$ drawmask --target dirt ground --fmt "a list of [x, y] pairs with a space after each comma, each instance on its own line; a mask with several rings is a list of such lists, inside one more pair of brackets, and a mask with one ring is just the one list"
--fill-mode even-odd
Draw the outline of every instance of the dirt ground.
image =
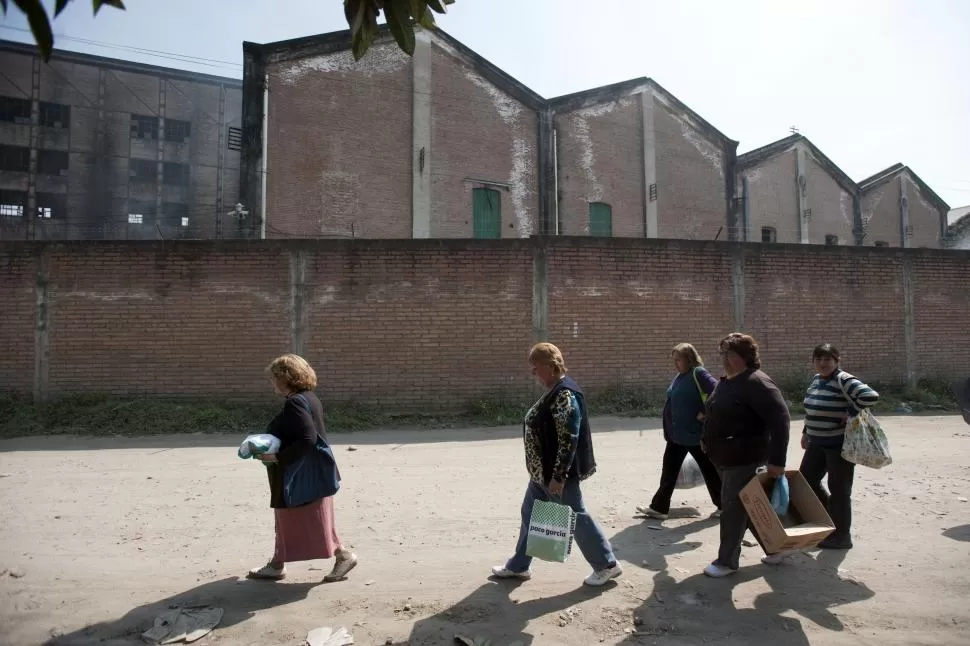
[[[361, 564], [344, 583], [320, 584], [329, 562], [294, 563], [285, 583], [255, 582], [240, 578], [250, 567], [263, 564], [273, 549], [273, 523], [262, 465], [235, 457], [239, 436], [191, 436], [133, 439], [43, 438], [0, 442], [0, 546], [0, 644], [131, 644], [170, 603], [212, 603], [226, 610], [221, 626], [197, 644], [300, 645], [312, 627], [348, 627], [358, 644], [452, 644], [455, 634], [491, 638], [493, 646], [515, 643], [581, 646], [592, 644], [967, 644], [970, 614], [970, 429], [959, 416], [884, 418], [896, 462], [884, 470], [857, 469], [855, 496], [855, 549], [847, 553], [810, 552], [776, 568], [760, 564], [760, 547], [745, 548], [740, 573], [723, 580], [707, 580], [700, 571], [716, 555], [717, 525], [703, 487], [675, 493], [678, 517], [662, 524], [633, 519], [635, 505], [648, 502], [658, 478], [663, 443], [656, 420], [597, 419], [594, 443], [600, 470], [584, 487], [588, 505], [611, 539], [626, 572], [616, 583], [594, 591], [580, 585], [588, 570], [577, 549], [567, 564], [536, 563], [533, 581], [519, 584], [488, 581], [489, 566], [504, 562], [515, 542], [526, 477], [518, 429], [376, 432], [332, 437], [345, 483], [336, 500], [338, 531], [360, 556]], [[801, 454], [793, 441], [789, 464], [796, 467]]]

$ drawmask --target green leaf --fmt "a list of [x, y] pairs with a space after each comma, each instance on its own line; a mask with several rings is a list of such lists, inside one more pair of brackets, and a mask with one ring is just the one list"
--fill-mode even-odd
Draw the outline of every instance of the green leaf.
[[356, 35], [360, 30], [363, 24], [366, 13], [367, 4], [367, 0], [345, 0], [345, 15], [351, 30], [352, 35]]
[[436, 12], [442, 14], [446, 13], [446, 8], [442, 4], [440, 0], [427, 0], [428, 7], [429, 7]]
[[415, 38], [413, 25], [410, 19], [409, 10], [410, 0], [387, 0], [384, 7], [384, 11], [388, 26], [390, 30], [401, 49], [409, 55], [413, 55], [415, 47]]
[[122, 0], [92, 0], [93, 9], [96, 16], [103, 5], [111, 6], [117, 9], [126, 10]]
[[7, 12], [7, 0], [0, 0], [0, 6], [1, 7], [5, 15]]
[[38, 47], [42, 60], [48, 62], [52, 53], [54, 38], [46, 11], [40, 0], [13, 0], [17, 7], [21, 9], [27, 17], [32, 32]]
[[415, 22], [427, 29], [433, 29], [436, 25], [432, 11], [428, 10], [427, 0], [411, 0], [411, 11]]
[[55, 18], [64, 10], [71, 0], [57, 0], [55, 7], [54, 16]]

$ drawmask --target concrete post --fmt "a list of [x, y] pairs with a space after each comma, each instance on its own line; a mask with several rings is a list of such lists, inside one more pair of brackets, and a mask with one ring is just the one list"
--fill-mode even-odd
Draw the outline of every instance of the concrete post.
[[910, 231], [909, 203], [908, 196], [907, 183], [905, 180], [905, 175], [900, 175], [899, 180], [899, 186], [900, 194], [899, 199], [900, 215], [901, 237], [901, 247], [908, 248], [912, 246]]
[[307, 300], [307, 277], [308, 255], [306, 249], [297, 249], [289, 251], [290, 287], [290, 304], [291, 352], [302, 356], [305, 350], [305, 342], [308, 323]]
[[35, 402], [42, 402], [48, 400], [49, 388], [49, 314], [48, 291], [50, 262], [48, 246], [44, 245], [38, 249], [36, 260], [35, 297], [35, 315], [33, 397]]
[[539, 342], [547, 340], [549, 335], [548, 322], [548, 274], [547, 247], [545, 238], [533, 236], [532, 240], [533, 262], [533, 342]]
[[807, 168], [806, 153], [804, 147], [798, 146], [796, 150], [796, 191], [798, 210], [797, 216], [799, 225], [799, 240], [801, 244], [810, 244], [810, 239], [809, 233], [810, 205], [807, 196], [807, 179], [806, 172]]
[[642, 144], [644, 177], [643, 178], [643, 188], [645, 211], [644, 235], [648, 238], [655, 238], [659, 237], [658, 205], [659, 201], [659, 188], [657, 184], [656, 149], [656, 141], [654, 123], [654, 97], [652, 91], [646, 90], [640, 94], [641, 99], [642, 125]]
[[732, 293], [733, 297], [732, 304], [732, 311], [735, 331], [743, 331], [745, 326], [745, 302], [746, 298], [745, 285], [745, 251], [744, 247], [740, 245], [736, 245], [732, 251]]
[[916, 341], [914, 300], [914, 290], [912, 276], [912, 264], [911, 259], [907, 253], [903, 258], [902, 265], [902, 279], [904, 310], [903, 315], [905, 358], [906, 382], [910, 387], [916, 387], [918, 380], [918, 375], [916, 365], [917, 358]]
[[415, 49], [412, 59], [413, 85], [412, 108], [412, 238], [431, 238], [431, 175], [430, 171], [431, 149], [431, 93], [432, 89], [431, 68], [431, 34], [418, 28], [415, 34]]

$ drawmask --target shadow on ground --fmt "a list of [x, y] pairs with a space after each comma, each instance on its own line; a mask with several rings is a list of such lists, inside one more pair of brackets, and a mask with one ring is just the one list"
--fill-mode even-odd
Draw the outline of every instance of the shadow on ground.
[[[638, 634], [623, 640], [623, 644], [641, 644], [644, 636], [664, 637], [664, 644], [695, 644], [708, 642], [726, 644], [776, 643], [795, 646], [809, 643], [801, 620], [794, 615], [829, 631], [842, 631], [844, 627], [833, 608], [870, 598], [875, 594], [861, 583], [840, 579], [839, 568], [847, 553], [820, 551], [816, 556], [809, 553], [794, 555], [782, 565], [770, 566], [760, 563], [761, 551], [757, 548], [746, 550], [747, 563], [735, 575], [715, 581], [697, 572], [678, 582], [671, 574], [678, 560], [671, 556], [700, 548], [701, 542], [687, 540], [691, 534], [718, 525], [714, 519], [701, 519], [655, 532], [644, 524], [628, 527], [612, 538], [620, 557], [635, 567], [641, 567], [654, 572], [652, 594], [632, 612], [639, 621]], [[756, 596], [751, 608], [737, 608], [734, 602], [734, 587], [762, 577], [771, 590]], [[705, 545], [713, 560], [716, 545]]]
[[[553, 615], [597, 597], [616, 588], [615, 582], [601, 588], [582, 587], [564, 594], [516, 603], [509, 596], [523, 582], [504, 580], [490, 580], [452, 606], [434, 615], [415, 622], [407, 640], [399, 642], [395, 646], [427, 646], [459, 643], [454, 639], [458, 634], [475, 639], [488, 640], [491, 646], [529, 646], [537, 637], [524, 632], [531, 621], [549, 615]], [[544, 637], [540, 631], [540, 643], [553, 643], [554, 637]]]
[[942, 532], [943, 536], [957, 541], [970, 542], [970, 524], [966, 524], [947, 529]]
[[70, 633], [53, 638], [47, 642], [47, 646], [118, 646], [142, 643], [140, 634], [151, 627], [156, 616], [173, 606], [211, 605], [225, 609], [223, 617], [216, 631], [247, 621], [260, 611], [304, 600], [312, 589], [322, 583], [286, 583], [268, 584], [232, 577], [204, 584], [182, 593], [133, 609], [117, 620], [97, 623]]

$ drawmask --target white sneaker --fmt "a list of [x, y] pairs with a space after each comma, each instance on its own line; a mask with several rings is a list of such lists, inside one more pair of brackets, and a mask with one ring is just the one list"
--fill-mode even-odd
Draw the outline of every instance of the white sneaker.
[[325, 582], [334, 582], [343, 580], [352, 569], [357, 566], [358, 560], [357, 555], [348, 550], [342, 550], [337, 553], [335, 563], [331, 572], [323, 578]]
[[638, 506], [636, 509], [639, 513], [649, 518], [660, 520], [667, 520], [669, 515], [657, 511], [648, 506]]
[[269, 564], [268, 564], [260, 568], [254, 568], [249, 571], [246, 578], [254, 579], [281, 580], [286, 577], [286, 572], [285, 565], [278, 569], [273, 567]]
[[515, 572], [508, 569], [504, 566], [494, 566], [491, 571], [491, 576], [502, 579], [512, 579], [529, 580], [532, 576], [531, 570], [527, 570], [520, 572]]
[[768, 565], [778, 565], [784, 562], [787, 557], [797, 554], [800, 550], [786, 550], [773, 554], [762, 556], [761, 563]]
[[722, 578], [736, 573], [737, 570], [716, 563], [712, 563], [704, 569], [704, 574], [709, 577], [714, 578]]
[[611, 580], [619, 577], [622, 573], [622, 569], [618, 563], [616, 563], [611, 567], [595, 571], [588, 576], [584, 581], [586, 585], [594, 587], [599, 587], [604, 585]]

